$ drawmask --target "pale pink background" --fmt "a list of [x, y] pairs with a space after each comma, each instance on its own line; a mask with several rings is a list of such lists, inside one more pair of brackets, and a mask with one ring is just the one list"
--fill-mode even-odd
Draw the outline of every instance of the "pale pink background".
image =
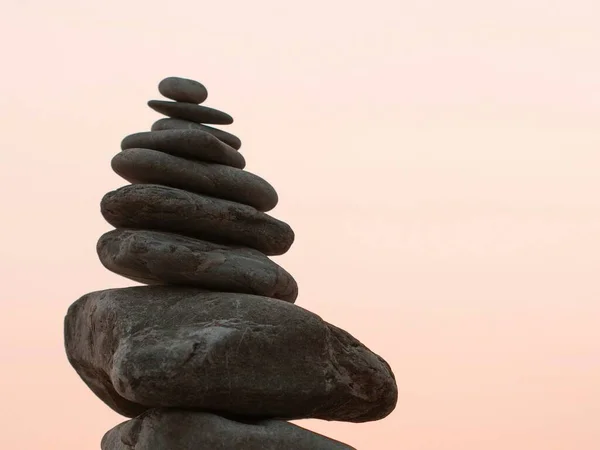
[[600, 177], [600, 3], [596, 0], [481, 0], [335, 1], [162, 1], [7, 0], [0, 13], [1, 165], [1, 308], [0, 449], [97, 450], [102, 434], [123, 419], [94, 397], [68, 365], [62, 346], [62, 319], [70, 303], [89, 291], [132, 284], [102, 268], [95, 254], [96, 239], [109, 228], [100, 215], [98, 203], [104, 193], [125, 183], [110, 171], [109, 162], [124, 135], [148, 129], [158, 115], [145, 106], [163, 76], [178, 75], [202, 80], [210, 90], [207, 104], [230, 112], [237, 120], [229, 129], [242, 138], [248, 169], [268, 179], [280, 193], [280, 204], [272, 213], [293, 226], [298, 239], [289, 254], [276, 259], [298, 279], [301, 293], [297, 303], [346, 329], [388, 360], [396, 372], [401, 397], [396, 411], [383, 421], [360, 425], [303, 420], [301, 424], [365, 450], [597, 450], [600, 446]]

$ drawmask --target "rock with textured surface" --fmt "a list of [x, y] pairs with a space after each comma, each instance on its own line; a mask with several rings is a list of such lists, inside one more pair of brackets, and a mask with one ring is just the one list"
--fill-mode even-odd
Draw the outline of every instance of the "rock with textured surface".
[[151, 128], [151, 131], [157, 131], [179, 129], [199, 129], [213, 135], [226, 144], [238, 150], [240, 149], [242, 144], [240, 139], [236, 136], [232, 134], [222, 130], [201, 124], [181, 119], [163, 118], [154, 122]]
[[206, 87], [197, 81], [179, 77], [167, 77], [160, 82], [158, 86], [159, 92], [165, 97], [175, 101], [199, 104], [207, 100], [208, 94]]
[[153, 409], [134, 419], [121, 423], [104, 435], [101, 445], [101, 450], [257, 450], [356, 450], [350, 446], [284, 421], [268, 420], [245, 423], [235, 421], [208, 413], [166, 409]]
[[70, 307], [65, 320], [65, 345], [69, 361], [88, 386], [108, 405], [124, 416], [134, 417], [155, 406], [202, 410], [245, 417], [291, 419], [311, 418], [357, 422], [377, 420], [386, 416], [396, 407], [397, 387], [392, 371], [387, 363], [346, 332], [325, 322], [318, 316], [293, 304], [258, 296], [201, 291], [194, 288], [167, 286], [146, 286], [95, 292], [83, 296]]
[[233, 118], [227, 113], [211, 108], [192, 103], [175, 102], [159, 100], [149, 100], [147, 106], [158, 112], [169, 117], [187, 120], [198, 123], [219, 124], [224, 125], [233, 123]]
[[113, 230], [103, 235], [98, 242], [97, 249], [99, 257], [104, 266], [114, 272], [138, 282], [149, 284], [175, 284], [193, 286], [216, 291], [248, 293], [293, 302], [297, 299], [298, 289], [297, 284], [291, 275], [260, 252], [252, 249], [229, 247], [169, 233], [141, 230]]
[[287, 224], [249, 206], [229, 201], [192, 193], [179, 189], [164, 186], [148, 184], [136, 184], [124, 186], [105, 195], [101, 202], [101, 213], [108, 222], [116, 228], [144, 229], [177, 233], [187, 236], [229, 245], [238, 245], [253, 248], [269, 255], [281, 255], [289, 249], [294, 239], [294, 232]]
[[122, 151], [114, 156], [111, 162], [113, 170], [123, 178], [132, 183], [143, 183], [158, 184], [172, 187], [248, 205], [262, 211], [268, 211], [275, 207], [278, 201], [278, 195], [272, 186], [262, 178], [249, 172], [225, 165], [188, 160], [155, 150], [136, 148], [131, 148]]
[[145, 148], [159, 151], [189, 159], [226, 165], [241, 169], [245, 168], [245, 160], [241, 153], [227, 145], [211, 134], [201, 130], [183, 129], [156, 131], [134, 133], [124, 138], [121, 143], [121, 149], [138, 148]]

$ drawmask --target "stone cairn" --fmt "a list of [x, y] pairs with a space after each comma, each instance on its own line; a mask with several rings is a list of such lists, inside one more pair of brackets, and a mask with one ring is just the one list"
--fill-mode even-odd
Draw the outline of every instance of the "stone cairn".
[[291, 424], [287, 420], [313, 418], [336, 421], [363, 422], [381, 419], [391, 413], [397, 403], [397, 387], [390, 365], [346, 332], [324, 321], [318, 316], [294, 304], [299, 289], [293, 277], [267, 257], [286, 253], [295, 238], [291, 227], [265, 213], [275, 207], [279, 198], [270, 183], [246, 171], [238, 137], [205, 124], [227, 125], [234, 121], [227, 113], [199, 105], [207, 99], [207, 89], [196, 81], [170, 76], [159, 83], [159, 93], [173, 101], [151, 100], [148, 105], [166, 117], [154, 122], [150, 132], [133, 133], [121, 142], [122, 151], [112, 159], [112, 169], [130, 184], [104, 195], [100, 212], [115, 229], [101, 236], [96, 249], [105, 268], [145, 285], [87, 293], [69, 307], [65, 320], [65, 346], [69, 361], [87, 386], [113, 410], [130, 419], [107, 432], [100, 443], [103, 450], [320, 450], [348, 450], [352, 447]]

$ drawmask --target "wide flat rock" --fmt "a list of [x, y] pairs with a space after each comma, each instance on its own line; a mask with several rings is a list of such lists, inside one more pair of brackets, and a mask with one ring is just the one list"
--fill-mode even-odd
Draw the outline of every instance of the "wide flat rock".
[[181, 119], [163, 118], [154, 122], [151, 128], [152, 131], [156, 131], [178, 129], [199, 129], [213, 135], [226, 144], [238, 150], [241, 148], [242, 142], [237, 136], [222, 130], [212, 127]]
[[116, 228], [142, 229], [171, 232], [223, 244], [236, 245], [253, 248], [269, 255], [281, 255], [289, 249], [294, 239], [294, 233], [289, 225], [249, 206], [221, 199], [201, 195], [170, 187], [151, 184], [135, 184], [122, 187], [105, 195], [101, 202], [101, 213], [108, 222]]
[[121, 149], [138, 148], [143, 148], [155, 150], [193, 160], [216, 163], [243, 169], [246, 163], [241, 153], [226, 144], [211, 134], [199, 129], [175, 129], [171, 130], [154, 131], [134, 133], [125, 137], [121, 143]]
[[275, 207], [278, 201], [278, 196], [274, 188], [262, 178], [247, 171], [226, 165], [193, 161], [155, 150], [139, 148], [131, 148], [122, 151], [114, 156], [111, 162], [113, 170], [119, 175], [131, 183], [148, 183], [168, 186], [248, 205], [262, 211], [268, 211]]
[[206, 87], [197, 81], [185, 78], [177, 77], [167, 77], [160, 82], [158, 86], [159, 92], [164, 96], [169, 99], [181, 102], [200, 104], [206, 100], [208, 96], [208, 93]]
[[147, 105], [154, 110], [164, 115], [174, 118], [187, 120], [198, 123], [219, 124], [223, 125], [233, 123], [233, 119], [229, 114], [209, 107], [203, 106], [193, 103], [176, 102], [160, 100], [150, 100]]
[[352, 447], [284, 421], [268, 420], [245, 423], [234, 421], [214, 414], [170, 409], [153, 409], [134, 419], [121, 423], [106, 433], [101, 442], [101, 450], [256, 450], [357, 450]]
[[151, 408], [162, 407], [200, 410], [238, 417], [284, 419], [312, 418], [356, 422], [379, 420], [391, 413], [397, 403], [397, 388], [394, 376], [388, 364], [345, 331], [325, 322], [317, 315], [290, 303], [259, 296], [202, 291], [195, 288], [168, 286], [144, 286], [95, 292], [86, 295], [71, 305], [65, 319], [65, 346], [69, 361], [84, 381], [106, 404], [124, 416], [134, 417]]
[[97, 246], [97, 252], [102, 263], [107, 269], [133, 280], [147, 284], [175, 284], [193, 286], [216, 291], [247, 293], [294, 302], [298, 293], [298, 285], [291, 275], [259, 251], [246, 248], [226, 246], [169, 233], [141, 230], [112, 230], [100, 237]]

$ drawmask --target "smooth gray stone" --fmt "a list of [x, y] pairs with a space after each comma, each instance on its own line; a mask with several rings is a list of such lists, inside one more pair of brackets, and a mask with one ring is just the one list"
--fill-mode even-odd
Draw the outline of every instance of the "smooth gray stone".
[[239, 151], [242, 144], [240, 139], [236, 136], [232, 134], [222, 130], [208, 126], [185, 120], [169, 118], [163, 118], [154, 122], [151, 128], [152, 131], [156, 131], [176, 129], [199, 129], [213, 135], [223, 142]]
[[151, 184], [136, 184], [125, 186], [106, 194], [101, 201], [101, 213], [108, 222], [116, 228], [129, 228], [171, 232], [223, 244], [238, 245], [256, 249], [267, 255], [281, 255], [289, 249], [294, 239], [294, 233], [289, 225], [249, 206], [221, 199], [201, 195], [174, 188]]
[[278, 201], [278, 196], [274, 188], [266, 181], [260, 177], [249, 172], [229, 166], [188, 160], [155, 150], [139, 148], [130, 148], [122, 151], [114, 156], [111, 162], [112, 167], [115, 172], [126, 180], [132, 183], [148, 183], [164, 185], [252, 206], [260, 211], [268, 211], [274, 208]]
[[175, 101], [199, 104], [207, 100], [208, 94], [206, 87], [197, 81], [189, 79], [177, 77], [167, 77], [160, 82], [158, 86], [159, 92], [165, 97]]
[[209, 413], [167, 409], [153, 409], [134, 419], [121, 423], [106, 433], [101, 442], [101, 450], [311, 450], [357, 450], [348, 445], [284, 421], [268, 420], [245, 423], [234, 421]]
[[217, 163], [243, 169], [245, 165], [245, 160], [241, 153], [221, 141], [210, 133], [200, 130], [187, 129], [187, 130], [170, 130], [143, 132], [135, 133], [125, 137], [121, 143], [121, 149], [136, 148], [145, 148], [164, 152], [172, 155], [194, 160]]
[[65, 346], [69, 361], [91, 390], [116, 412], [128, 417], [134, 417], [151, 408], [162, 407], [200, 410], [246, 418], [297, 419], [312, 418], [353, 422], [363, 422], [383, 419], [395, 408], [398, 393], [394, 376], [388, 364], [345, 331], [325, 322], [317, 315], [290, 303], [259, 296], [204, 291], [180, 286], [144, 286], [100, 291], [85, 295], [70, 306], [65, 321]]
[[194, 286], [216, 291], [247, 293], [294, 302], [298, 293], [298, 285], [291, 275], [260, 252], [252, 249], [238, 247], [234, 248], [169, 233], [141, 230], [114, 230], [102, 235], [97, 244], [97, 252], [102, 263], [109, 270], [138, 282], [149, 284], [174, 284]]
[[150, 100], [147, 105], [154, 110], [164, 115], [174, 118], [187, 120], [198, 123], [219, 124], [224, 125], [233, 123], [233, 118], [227, 113], [211, 108], [191, 103], [175, 102], [159, 100]]

